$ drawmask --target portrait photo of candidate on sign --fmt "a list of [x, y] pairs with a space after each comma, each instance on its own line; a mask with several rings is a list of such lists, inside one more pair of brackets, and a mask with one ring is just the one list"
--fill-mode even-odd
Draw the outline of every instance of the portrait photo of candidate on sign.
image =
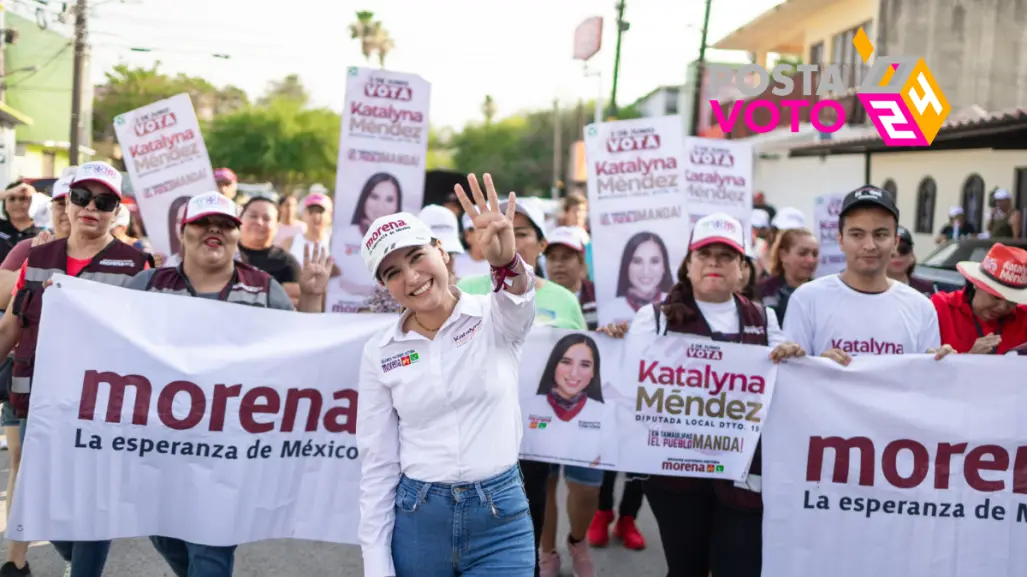
[[[614, 434], [612, 405], [605, 399], [601, 368], [604, 356], [599, 345], [592, 335], [561, 330], [538, 328], [526, 344], [524, 358], [533, 360], [522, 364], [520, 397], [523, 417], [526, 421], [521, 457], [537, 460], [586, 466], [609, 465], [603, 451], [616, 446], [613, 442], [604, 443], [604, 438]], [[602, 343], [606, 337], [596, 336]]]
[[659, 235], [648, 231], [643, 231], [635, 234], [628, 240], [621, 255], [615, 300], [603, 304], [604, 313], [618, 319], [633, 319], [635, 314], [640, 308], [664, 301], [674, 282], [666, 244]]

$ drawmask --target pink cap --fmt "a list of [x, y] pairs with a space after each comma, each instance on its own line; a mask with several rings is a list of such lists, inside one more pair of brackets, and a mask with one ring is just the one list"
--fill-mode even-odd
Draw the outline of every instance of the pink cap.
[[563, 226], [553, 229], [547, 236], [548, 246], [551, 247], [558, 244], [568, 247], [578, 252], [585, 252], [585, 245], [582, 231], [579, 227]]
[[94, 182], [103, 185], [120, 198], [122, 195], [122, 184], [123, 178], [121, 173], [109, 164], [97, 161], [85, 163], [77, 168], [74, 179], [70, 185], [73, 186], [88, 182]]
[[311, 206], [320, 206], [327, 211], [333, 211], [333, 204], [331, 198], [323, 194], [317, 193], [313, 193], [305, 197], [302, 203], [302, 207], [305, 209]]
[[216, 182], [228, 182], [237, 183], [238, 181], [236, 174], [231, 169], [227, 168], [219, 168], [214, 171], [214, 177]]
[[242, 224], [237, 213], [238, 207], [232, 200], [218, 192], [209, 192], [193, 196], [187, 205], [182, 224], [186, 225], [208, 216], [217, 215], [227, 216], [238, 224]]
[[741, 223], [726, 213], [714, 213], [701, 218], [694, 224], [689, 250], [692, 251], [713, 244], [725, 244], [736, 250], [743, 255], [747, 254], [744, 248], [744, 237]]

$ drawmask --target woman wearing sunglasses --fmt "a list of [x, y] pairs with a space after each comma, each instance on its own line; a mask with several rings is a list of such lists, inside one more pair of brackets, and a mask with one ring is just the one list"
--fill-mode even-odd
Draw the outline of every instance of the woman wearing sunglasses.
[[[41, 316], [43, 292], [56, 272], [124, 287], [133, 276], [150, 265], [151, 260], [146, 254], [113, 238], [110, 232], [121, 199], [122, 175], [107, 163], [91, 162], [78, 167], [68, 193], [67, 215], [70, 225], [70, 237], [31, 247], [15, 287], [15, 296], [4, 316], [0, 320], [0, 357], [6, 356], [16, 346], [12, 381], [11, 402], [17, 415], [21, 420], [21, 434], [24, 439], [26, 429], [39, 321]], [[110, 545], [109, 541], [87, 542], [52, 542], [61, 556], [71, 564], [70, 577], [101, 577]]]

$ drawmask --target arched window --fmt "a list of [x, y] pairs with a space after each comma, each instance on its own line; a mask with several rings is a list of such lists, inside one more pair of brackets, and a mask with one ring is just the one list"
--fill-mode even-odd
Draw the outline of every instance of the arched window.
[[961, 205], [964, 211], [965, 218], [966, 222], [972, 224], [978, 232], [981, 230], [983, 221], [985, 197], [985, 184], [982, 178], [979, 174], [972, 174], [965, 181], [962, 188]]
[[927, 176], [921, 181], [918, 186], [916, 208], [915, 232], [922, 234], [932, 234], [936, 200], [936, 184], [933, 178]]
[[897, 202], [897, 186], [894, 180], [890, 179], [887, 179], [882, 186], [882, 190], [883, 189], [891, 194], [893, 199]]

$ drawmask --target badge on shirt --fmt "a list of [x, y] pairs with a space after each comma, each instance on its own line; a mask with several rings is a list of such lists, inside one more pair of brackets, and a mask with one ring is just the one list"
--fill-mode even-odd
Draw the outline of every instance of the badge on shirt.
[[546, 429], [548, 425], [552, 420], [552, 417], [537, 416], [531, 415], [529, 418], [529, 429]]
[[415, 350], [410, 350], [384, 359], [381, 364], [383, 372], [388, 372], [397, 368], [410, 365], [417, 362], [419, 359], [419, 355]]

